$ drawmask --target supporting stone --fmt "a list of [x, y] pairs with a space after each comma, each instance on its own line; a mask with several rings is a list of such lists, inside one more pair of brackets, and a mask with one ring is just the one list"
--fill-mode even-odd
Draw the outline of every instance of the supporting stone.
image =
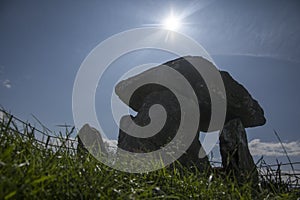
[[258, 173], [255, 164], [251, 155], [248, 147], [248, 143], [245, 129], [240, 119], [234, 119], [226, 123], [220, 135], [220, 151], [222, 158], [222, 164], [227, 174], [234, 176], [240, 184], [251, 181], [252, 185], [256, 186], [258, 183]]
[[[126, 133], [121, 129], [119, 130], [118, 147], [124, 150], [137, 153], [146, 152], [151, 152], [159, 149], [163, 147], [171, 141], [177, 133], [181, 118], [180, 120], [181, 113], [179, 104], [174, 95], [171, 91], [160, 91], [158, 92], [154, 92], [148, 95], [144, 100], [143, 104], [139, 109], [138, 113], [136, 117], [131, 116], [133, 123], [139, 126], [145, 126], [150, 123], [149, 112], [150, 107], [155, 104], [159, 104], [163, 106], [167, 114], [166, 122], [163, 127], [158, 133], [153, 136], [146, 138], [134, 137]], [[206, 170], [210, 169], [210, 165], [207, 156], [202, 157], [204, 158], [199, 158], [199, 152], [201, 148], [201, 144], [199, 140], [199, 134], [200, 130], [198, 130], [192, 143], [189, 147], [178, 160], [181, 166], [188, 168], [195, 168], [202, 172]], [[130, 127], [135, 127], [124, 119], [129, 116], [124, 116], [121, 120], [120, 127], [123, 127], [130, 131], [135, 131]], [[158, 115], [156, 118], [160, 118]], [[201, 153], [204, 155], [206, 153]]]

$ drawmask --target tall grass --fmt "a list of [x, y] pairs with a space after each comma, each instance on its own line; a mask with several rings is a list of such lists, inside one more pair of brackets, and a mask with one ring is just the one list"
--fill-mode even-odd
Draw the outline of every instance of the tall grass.
[[296, 199], [299, 194], [299, 190], [292, 190], [286, 186], [282, 180], [275, 180], [262, 179], [260, 190], [256, 190], [251, 187], [251, 183], [247, 183], [240, 185], [235, 181], [230, 178], [220, 174], [217, 170], [211, 172], [201, 173], [197, 171], [179, 170], [175, 167], [171, 169], [167, 168], [148, 173], [138, 174], [125, 173], [110, 168], [100, 163], [88, 154], [83, 160], [82, 154], [77, 154], [77, 151], [69, 147], [66, 142], [72, 131], [67, 129], [65, 133], [61, 133], [58, 137], [60, 141], [58, 146], [50, 148], [38, 142], [35, 137], [35, 129], [31, 127], [25, 127], [21, 130], [13, 124], [13, 119], [9, 118], [0, 122], [0, 199], [116, 199]]

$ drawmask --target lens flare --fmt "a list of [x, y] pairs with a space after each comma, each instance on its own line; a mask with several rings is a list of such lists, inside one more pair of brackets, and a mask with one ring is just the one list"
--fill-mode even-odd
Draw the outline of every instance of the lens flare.
[[172, 15], [170, 16], [164, 20], [163, 24], [165, 29], [173, 31], [175, 31], [179, 29], [181, 25], [179, 18], [176, 17]]

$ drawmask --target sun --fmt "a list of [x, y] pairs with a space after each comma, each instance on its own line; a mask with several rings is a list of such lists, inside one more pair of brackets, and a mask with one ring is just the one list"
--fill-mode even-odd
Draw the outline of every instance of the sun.
[[163, 24], [164, 28], [168, 30], [175, 31], [179, 29], [181, 25], [179, 18], [176, 17], [172, 15], [168, 17], [163, 21]]

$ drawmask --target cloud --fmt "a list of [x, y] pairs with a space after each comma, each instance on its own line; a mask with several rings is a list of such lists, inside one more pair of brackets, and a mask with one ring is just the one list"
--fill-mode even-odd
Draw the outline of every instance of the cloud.
[[117, 140], [113, 140], [105, 139], [103, 137], [103, 141], [105, 145], [106, 150], [110, 153], [115, 154], [117, 151], [117, 146], [118, 142]]
[[[284, 150], [283, 149], [280, 143], [268, 142], [263, 142], [259, 139], [255, 139], [251, 141], [250, 141], [248, 145], [249, 145], [249, 149], [252, 155], [255, 156], [255, 155], [262, 156], [260, 155], [269, 156], [285, 156]], [[300, 156], [300, 141], [294, 141], [290, 142], [283, 142], [283, 145], [289, 156]]]
[[12, 87], [11, 82], [11, 81], [7, 79], [3, 81], [3, 86], [7, 88], [8, 89], [10, 89]]

